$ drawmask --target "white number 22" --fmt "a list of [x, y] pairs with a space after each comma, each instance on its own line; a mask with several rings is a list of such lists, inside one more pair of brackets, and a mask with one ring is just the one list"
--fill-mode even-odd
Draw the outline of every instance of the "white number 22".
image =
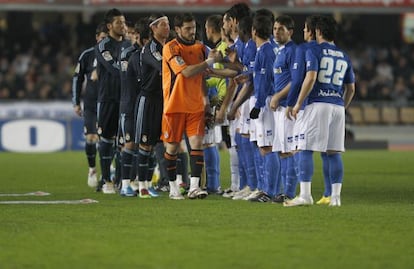
[[348, 65], [346, 61], [339, 59], [335, 60], [334, 58], [328, 57], [322, 57], [322, 58], [320, 62], [320, 69], [318, 73], [318, 81], [321, 83], [331, 84], [331, 83], [337, 86], [342, 86], [343, 82], [343, 78], [344, 78]]

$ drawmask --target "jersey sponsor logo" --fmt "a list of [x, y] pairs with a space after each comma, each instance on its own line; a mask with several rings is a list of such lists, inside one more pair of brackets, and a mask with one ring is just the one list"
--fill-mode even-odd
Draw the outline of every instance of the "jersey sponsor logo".
[[102, 51], [102, 57], [106, 60], [104, 61], [109, 61], [113, 60], [113, 58], [110, 52], [108, 51], [104, 51], [103, 53]]
[[185, 64], [185, 63], [182, 57], [178, 56], [176, 56], [175, 59], [178, 65], [180, 65], [180, 66]]

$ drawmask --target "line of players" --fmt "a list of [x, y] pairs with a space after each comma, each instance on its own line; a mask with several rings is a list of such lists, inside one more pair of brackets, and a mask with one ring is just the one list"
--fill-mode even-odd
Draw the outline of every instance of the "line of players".
[[[313, 173], [312, 151], [321, 152], [325, 182], [325, 193], [317, 203], [339, 206], [343, 175], [341, 154], [344, 150], [344, 133], [345, 107], [349, 105], [355, 90], [353, 70], [348, 56], [334, 45], [336, 23], [330, 16], [309, 16], [303, 29], [305, 43], [297, 45], [291, 40], [295, 22], [288, 16], [283, 15], [274, 19], [272, 12], [264, 9], [253, 13], [246, 4], [236, 4], [222, 15], [210, 16], [206, 22], [206, 36], [215, 46], [214, 51], [221, 51], [222, 58], [206, 58], [209, 65], [199, 67], [207, 76], [208, 96], [205, 103], [207, 108], [212, 107], [214, 124], [210, 124], [211, 118], [207, 117], [204, 141], [204, 153], [208, 192], [220, 192], [217, 143], [225, 140], [230, 152], [231, 187], [223, 193], [224, 197], [262, 202], [272, 201], [282, 203], [286, 206], [308, 205], [313, 204], [311, 192], [311, 181]], [[122, 155], [122, 172], [121, 195], [131, 196], [137, 190], [142, 198], [151, 197], [149, 181], [154, 167], [153, 147], [156, 141], [145, 143], [149, 137], [136, 135], [132, 140], [127, 129], [121, 128], [125, 145]], [[101, 162], [104, 193], [112, 193], [109, 168], [112, 156], [113, 141], [99, 129]], [[159, 13], [140, 25], [151, 25], [151, 35], [153, 40], [160, 21], [165, 22], [162, 42], [155, 42], [152, 58], [158, 61], [157, 70], [161, 76], [162, 46], [168, 38], [169, 27], [168, 18]], [[121, 96], [120, 127], [128, 126], [126, 118], [131, 115], [139, 122], [142, 116], [136, 111], [130, 111], [137, 96]], [[138, 154], [138, 187], [131, 179], [136, 140], [140, 144]], [[134, 62], [142, 67], [142, 56], [135, 60], [131, 57], [129, 63], [121, 59], [119, 70], [130, 73]], [[103, 49], [96, 53], [99, 67], [99, 57], [103, 63], [115, 66], [116, 60]], [[170, 178], [170, 199], [183, 199], [176, 191], [177, 185], [174, 172]], [[93, 155], [91, 143], [87, 136], [86, 151], [91, 168]], [[136, 84], [138, 80], [146, 77], [146, 73], [131, 77], [129, 86], [135, 84], [132, 88], [143, 87]], [[116, 23], [107, 21], [110, 37], [116, 29]], [[199, 192], [194, 198], [203, 198], [207, 196], [207, 192]], [[295, 198], [297, 182], [300, 182], [300, 194]], [[115, 111], [108, 107], [106, 115], [115, 115]], [[162, 111], [151, 111], [150, 115], [161, 115]], [[137, 64], [134, 72], [143, 72]], [[144, 55], [145, 48], [134, 55]], [[105, 99], [98, 99], [98, 104], [104, 103]], [[96, 48], [102, 47], [102, 40]], [[125, 52], [131, 50], [125, 45]], [[118, 31], [119, 37], [125, 34]], [[144, 29], [138, 29], [141, 34]], [[163, 85], [157, 85], [158, 90]]]

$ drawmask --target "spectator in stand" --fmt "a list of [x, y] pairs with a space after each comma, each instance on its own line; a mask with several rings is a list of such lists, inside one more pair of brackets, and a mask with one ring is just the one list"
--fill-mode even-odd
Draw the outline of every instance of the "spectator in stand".
[[394, 105], [398, 106], [399, 107], [406, 106], [408, 103], [409, 98], [411, 97], [411, 93], [407, 86], [403, 77], [399, 76], [396, 80], [393, 91], [391, 92], [390, 96], [393, 101]]

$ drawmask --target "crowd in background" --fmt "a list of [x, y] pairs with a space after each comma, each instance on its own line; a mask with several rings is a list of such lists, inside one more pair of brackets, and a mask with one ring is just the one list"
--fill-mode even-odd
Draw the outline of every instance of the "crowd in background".
[[[17, 43], [12, 46], [8, 45], [4, 42], [0, 42], [0, 100], [66, 100], [71, 101], [71, 82], [75, 64], [80, 52], [87, 47], [92, 46], [94, 41], [87, 38], [83, 38], [82, 34], [90, 35], [89, 31], [84, 31], [89, 25], [78, 25], [74, 27], [60, 23], [52, 24], [48, 23], [39, 28], [38, 32], [23, 43]], [[414, 98], [414, 45], [395, 45], [391, 47], [379, 47], [360, 43], [346, 48], [351, 57], [356, 74], [357, 88], [354, 102], [391, 102], [396, 106], [404, 106], [413, 102]], [[352, 33], [342, 32], [342, 35], [352, 35]], [[75, 35], [77, 37], [76, 42], [72, 42]], [[294, 40], [299, 43], [303, 40]], [[93, 24], [88, 27], [93, 29]], [[300, 32], [299, 27], [295, 32]]]

